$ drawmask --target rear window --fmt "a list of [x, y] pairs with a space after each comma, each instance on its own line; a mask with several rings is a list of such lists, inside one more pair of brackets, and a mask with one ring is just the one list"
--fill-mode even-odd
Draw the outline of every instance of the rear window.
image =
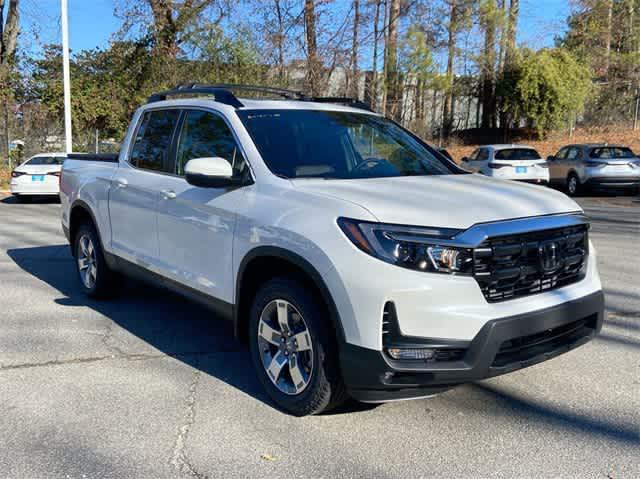
[[590, 158], [607, 159], [632, 158], [636, 157], [630, 148], [622, 147], [598, 147], [592, 149], [589, 154]]
[[493, 157], [497, 160], [508, 160], [512, 161], [521, 160], [536, 160], [542, 158], [539, 154], [535, 149], [527, 148], [509, 148], [496, 151]]
[[34, 166], [45, 165], [62, 165], [64, 161], [65, 157], [47, 157], [41, 156], [43, 157], [35, 157], [29, 160], [24, 164]]

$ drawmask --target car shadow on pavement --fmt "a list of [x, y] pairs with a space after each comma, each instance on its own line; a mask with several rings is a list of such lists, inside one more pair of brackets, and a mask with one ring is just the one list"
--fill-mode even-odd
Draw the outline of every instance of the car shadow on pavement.
[[[106, 300], [95, 300], [87, 297], [81, 290], [74, 262], [67, 244], [26, 248], [8, 249], [7, 254], [20, 268], [59, 291], [64, 296], [55, 300], [57, 304], [69, 307], [88, 307], [103, 315], [125, 331], [119, 331], [111, 327], [106, 328], [103, 342], [113, 356], [138, 358], [146, 354], [152, 355], [160, 352], [177, 359], [240, 390], [274, 408], [278, 409], [264, 391], [255, 374], [248, 348], [234, 338], [233, 328], [230, 322], [217, 317], [211, 310], [181, 297], [173, 292], [130, 279], [125, 277], [113, 298]], [[372, 406], [354, 403], [348, 404], [332, 413], [337, 414], [368, 409]]]
[[16, 204], [14, 205], [23, 204], [59, 204], [60, 200], [59, 196], [50, 196], [52, 195], [44, 196], [30, 196], [21, 198], [11, 195], [3, 198], [0, 198], [0, 202], [4, 204]]
[[532, 421], [546, 423], [552, 426], [570, 430], [582, 435], [600, 436], [612, 441], [640, 446], [640, 433], [635, 425], [620, 423], [615, 423], [569, 409], [534, 400], [487, 382], [476, 382], [471, 387], [487, 396], [491, 401], [499, 404], [502, 408], [517, 411], [519, 415]]

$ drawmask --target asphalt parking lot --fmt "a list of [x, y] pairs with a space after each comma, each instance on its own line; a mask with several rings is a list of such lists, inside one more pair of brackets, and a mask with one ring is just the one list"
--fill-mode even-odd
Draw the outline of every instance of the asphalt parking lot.
[[591, 237], [596, 247], [609, 316], [600, 336], [591, 343], [545, 363], [501, 377], [461, 387], [430, 399], [386, 404], [376, 407], [352, 405], [337, 413], [297, 419], [275, 409], [262, 391], [252, 370], [247, 349], [235, 342], [229, 325], [215, 320], [211, 313], [172, 294], [131, 281], [123, 282], [121, 294], [110, 302], [90, 301], [80, 293], [73, 262], [59, 225], [59, 203], [18, 204], [11, 198], [0, 199], [0, 478], [191, 477], [549, 477], [640, 478], [640, 255], [640, 202], [630, 197], [580, 198], [593, 223]]

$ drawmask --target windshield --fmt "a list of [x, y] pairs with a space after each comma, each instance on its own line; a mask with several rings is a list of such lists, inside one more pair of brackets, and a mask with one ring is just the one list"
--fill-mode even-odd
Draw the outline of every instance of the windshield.
[[631, 149], [624, 147], [600, 147], [592, 149], [589, 155], [591, 158], [606, 159], [619, 159], [634, 158], [635, 156]]
[[65, 157], [34, 157], [26, 162], [25, 165], [32, 165], [30, 166], [38, 165], [36, 166], [45, 165], [61, 165], [64, 161]]
[[411, 176], [443, 175], [461, 172], [455, 166], [423, 144], [411, 134], [391, 121], [373, 115], [345, 112], [305, 110], [240, 110], [238, 114], [246, 127], [268, 168], [276, 175], [288, 178], [313, 178], [342, 179]]
[[496, 151], [494, 157], [498, 160], [508, 160], [512, 161], [525, 160], [537, 160], [541, 158], [539, 154], [535, 149], [529, 148], [510, 148]]

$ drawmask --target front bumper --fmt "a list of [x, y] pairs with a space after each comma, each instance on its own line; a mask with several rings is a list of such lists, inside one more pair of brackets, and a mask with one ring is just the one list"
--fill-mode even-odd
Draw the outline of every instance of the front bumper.
[[[444, 391], [457, 385], [503, 374], [541, 362], [573, 349], [591, 340], [600, 331], [604, 317], [604, 298], [602, 290], [584, 297], [541, 310], [493, 320], [486, 323], [471, 341], [420, 338], [419, 347], [462, 351], [455, 360], [447, 361], [392, 360], [386, 353], [345, 343], [341, 348], [341, 364], [344, 381], [351, 395], [356, 399], [367, 402], [378, 402], [421, 397]], [[406, 338], [413, 346], [417, 346], [415, 338]]]

